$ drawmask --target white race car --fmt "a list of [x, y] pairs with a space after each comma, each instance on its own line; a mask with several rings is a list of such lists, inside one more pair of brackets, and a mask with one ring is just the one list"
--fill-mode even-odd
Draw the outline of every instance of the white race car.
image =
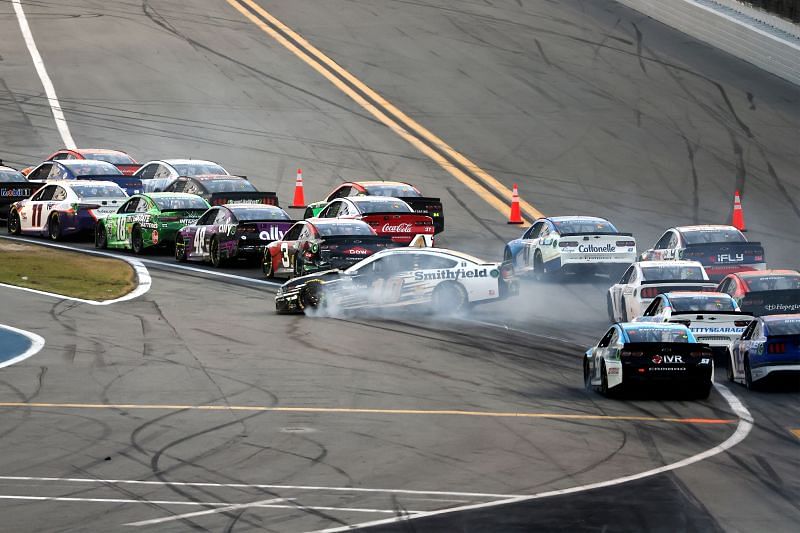
[[143, 192], [162, 192], [181, 176], [190, 177], [200, 175], [229, 175], [228, 171], [218, 164], [211, 161], [188, 159], [168, 159], [150, 161], [141, 166], [133, 175], [142, 181]]
[[563, 272], [589, 273], [604, 272], [616, 277], [628, 266], [637, 260], [636, 241], [630, 233], [620, 233], [613, 224], [603, 218], [580, 216], [563, 216], [537, 219], [521, 238], [507, 243], [503, 258], [512, 262], [516, 273], [522, 274], [532, 273], [538, 280], [548, 274]]
[[635, 322], [680, 323], [687, 325], [699, 342], [709, 344], [715, 353], [727, 357], [729, 345], [740, 337], [743, 331], [753, 319], [752, 315], [741, 311], [736, 302], [730, 295], [716, 292], [679, 291], [659, 294], [639, 318], [634, 319]]
[[658, 294], [673, 291], [715, 291], [716, 284], [710, 281], [702, 265], [695, 261], [641, 261], [633, 264], [627, 269], [620, 280], [608, 289], [607, 300], [608, 313], [610, 322], [626, 322], [640, 316]]
[[8, 232], [15, 235], [25, 234], [36, 235], [46, 235], [56, 241], [69, 234], [85, 233], [93, 234], [97, 220], [101, 219], [115, 212], [128, 198], [126, 193], [117, 183], [91, 180], [54, 180], [49, 182], [28, 199], [13, 203], [9, 211]]
[[461, 252], [446, 249], [403, 247], [377, 252], [345, 270], [331, 270], [294, 278], [285, 283], [277, 292], [275, 299], [277, 313], [302, 312], [309, 309], [346, 309], [430, 305], [437, 311], [448, 313], [463, 310], [472, 304], [497, 300], [517, 293], [517, 284], [510, 264], [486, 262]]

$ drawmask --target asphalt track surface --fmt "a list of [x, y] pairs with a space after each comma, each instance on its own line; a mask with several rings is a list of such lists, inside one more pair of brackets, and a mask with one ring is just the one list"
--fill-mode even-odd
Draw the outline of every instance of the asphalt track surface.
[[[248, 281], [174, 269], [170, 257], [146, 256], [154, 280], [150, 292], [135, 300], [100, 308], [1, 288], [0, 323], [33, 331], [48, 342], [33, 358], [1, 370], [0, 510], [4, 531], [84, 531], [137, 530], [125, 524], [174, 518], [137, 527], [155, 531], [309, 531], [595, 483], [669, 464], [717, 445], [733, 434], [736, 418], [718, 393], [701, 402], [672, 398], [609, 400], [582, 390], [579, 355], [606, 327], [604, 293], [609, 282], [527, 285], [518, 300], [477, 308], [470, 322], [423, 316], [362, 316], [326, 319], [273, 316], [270, 288]], [[798, 268], [798, 188], [800, 89], [611, 2], [297, 1], [259, 3], [358, 78], [507, 186], [519, 182], [524, 198], [546, 214], [589, 213], [607, 216], [647, 246], [669, 225], [727, 221], [734, 188], [742, 190], [749, 236], [764, 243], [771, 265]], [[376, 176], [404, 178], [444, 201], [448, 227], [441, 243], [495, 259], [520, 229], [506, 225], [500, 212], [360, 107], [223, 0], [120, 2], [23, 2], [34, 35], [79, 146], [119, 146], [140, 159], [189, 156], [216, 160], [289, 201], [296, 167], [303, 167], [307, 198], [316, 200], [341, 180]], [[375, 527], [387, 531], [795, 531], [800, 521], [800, 441], [790, 430], [800, 428], [797, 390], [751, 393], [733, 385], [756, 422], [745, 441], [723, 454], [668, 473], [616, 487]], [[7, 163], [28, 166], [62, 143], [8, 2], [0, 18], [0, 145]], [[257, 278], [257, 269], [236, 266], [226, 273]]]

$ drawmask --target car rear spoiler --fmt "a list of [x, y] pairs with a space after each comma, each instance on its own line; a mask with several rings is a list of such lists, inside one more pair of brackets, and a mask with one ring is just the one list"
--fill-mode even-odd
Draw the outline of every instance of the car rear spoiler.
[[125, 176], [131, 176], [144, 165], [140, 164], [117, 164], [113, 166], [116, 166]]
[[800, 313], [800, 289], [784, 289], [782, 290], [754, 291], [747, 294], [743, 297], [739, 305], [742, 310], [751, 312], [755, 316], [759, 316], [775, 314], [796, 313]]
[[582, 236], [587, 238], [591, 236], [612, 236], [629, 237], [633, 237], [633, 234], [628, 232], [592, 232], [588, 233], [558, 233], [562, 237], [578, 237]]
[[642, 280], [640, 285], [679, 285], [706, 288], [716, 288], [718, 284], [708, 280], [696, 280], [698, 281], [690, 280]]
[[722, 311], [718, 310], [708, 311], [676, 311], [672, 310], [672, 316], [681, 315], [717, 315], [740, 316], [746, 316], [752, 318], [753, 314], [749, 312], [741, 311]]
[[253, 192], [220, 192], [211, 194], [209, 200], [212, 206], [228, 204], [255, 204], [279, 206], [277, 193], [273, 192], [267, 192], [255, 191]]
[[630, 356], [669, 355], [683, 355], [701, 352], [705, 355], [712, 354], [711, 349], [709, 345], [705, 343], [661, 342], [629, 342], [624, 344], [620, 354], [622, 358]]
[[436, 197], [401, 197], [400, 199], [404, 201], [418, 214], [430, 216], [433, 220], [435, 233], [441, 233], [444, 229], [444, 220], [443, 205], [440, 198]]

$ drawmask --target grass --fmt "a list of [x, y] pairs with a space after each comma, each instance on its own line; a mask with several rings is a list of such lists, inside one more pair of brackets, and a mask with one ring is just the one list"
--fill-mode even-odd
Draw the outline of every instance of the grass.
[[74, 252], [57, 250], [40, 246], [20, 244], [0, 241], [0, 283], [39, 290], [77, 298], [99, 301], [118, 298], [132, 291], [136, 286], [136, 277], [133, 268], [127, 263], [123, 261]]

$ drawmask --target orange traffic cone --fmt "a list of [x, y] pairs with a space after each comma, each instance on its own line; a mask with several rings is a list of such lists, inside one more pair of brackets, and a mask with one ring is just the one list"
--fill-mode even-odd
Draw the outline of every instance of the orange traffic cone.
[[734, 203], [732, 219], [732, 225], [739, 230], [743, 232], [747, 231], [745, 225], [742, 206], [741, 201], [739, 190], [735, 190]]
[[297, 172], [295, 189], [293, 203], [288, 207], [293, 208], [306, 208], [304, 197], [304, 190], [302, 174], [302, 170], [298, 168]]
[[512, 198], [510, 214], [507, 224], [523, 224], [524, 222], [521, 216], [519, 199], [518, 188], [516, 182], [513, 186]]

